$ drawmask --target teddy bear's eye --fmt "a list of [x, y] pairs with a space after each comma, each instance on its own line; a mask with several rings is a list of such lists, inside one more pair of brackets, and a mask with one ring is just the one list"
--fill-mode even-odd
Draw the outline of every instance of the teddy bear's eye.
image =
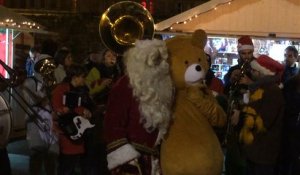
[[187, 66], [189, 62], [187, 61], [184, 62]]

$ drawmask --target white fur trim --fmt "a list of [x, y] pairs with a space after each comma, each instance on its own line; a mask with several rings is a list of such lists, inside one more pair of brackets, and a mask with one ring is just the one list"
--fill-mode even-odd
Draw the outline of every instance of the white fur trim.
[[275, 73], [266, 68], [262, 66], [255, 60], [252, 60], [250, 64], [252, 69], [256, 70], [265, 75], [275, 75]]
[[252, 45], [239, 45], [238, 47], [238, 51], [245, 50], [249, 49], [250, 51], [250, 49], [253, 50], [254, 50], [254, 46]]
[[158, 135], [155, 142], [155, 146], [160, 145], [162, 140], [163, 140], [165, 133], [161, 131], [159, 131]]
[[134, 159], [139, 157], [140, 155], [140, 153], [136, 151], [132, 145], [130, 144], [126, 144], [111, 152], [107, 155], [108, 166], [109, 170], [116, 168], [116, 167], [121, 165]]
[[151, 171], [151, 175], [160, 175], [161, 169], [160, 170], [159, 159], [157, 158], [153, 158], [155, 157], [151, 156], [151, 167], [152, 167]]

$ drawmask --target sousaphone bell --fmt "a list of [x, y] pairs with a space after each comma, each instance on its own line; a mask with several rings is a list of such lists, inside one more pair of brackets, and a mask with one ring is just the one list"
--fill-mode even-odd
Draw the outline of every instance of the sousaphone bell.
[[39, 73], [42, 77], [45, 85], [48, 87], [50, 87], [56, 84], [56, 80], [54, 75], [54, 71], [57, 66], [56, 65], [54, 62], [54, 59], [50, 57], [46, 58], [44, 58], [39, 60], [39, 61], [35, 63], [34, 68], [35, 72]]
[[104, 45], [118, 54], [122, 54], [128, 48], [134, 45], [135, 41], [141, 39], [152, 39], [154, 34], [154, 21], [149, 11], [140, 4], [135, 2], [129, 1], [124, 1], [112, 5], [105, 11], [101, 17], [99, 25], [99, 31], [101, 39]]

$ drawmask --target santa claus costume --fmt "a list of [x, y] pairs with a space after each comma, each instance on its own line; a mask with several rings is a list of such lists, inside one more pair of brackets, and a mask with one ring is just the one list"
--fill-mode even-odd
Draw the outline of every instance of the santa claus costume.
[[118, 81], [110, 91], [104, 123], [104, 133], [107, 143], [107, 148], [108, 154], [107, 156], [108, 166], [112, 174], [141, 174], [145, 175], [156, 174], [160, 174], [159, 167], [159, 144], [167, 130], [171, 116], [171, 105], [173, 88], [169, 70], [167, 49], [163, 41], [155, 40], [146, 40], [142, 41], [137, 41], [135, 46], [127, 51], [124, 55], [124, 61], [126, 68], [126, 73]]

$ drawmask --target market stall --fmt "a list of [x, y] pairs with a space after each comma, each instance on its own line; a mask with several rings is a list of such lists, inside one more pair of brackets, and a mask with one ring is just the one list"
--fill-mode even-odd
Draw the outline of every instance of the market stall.
[[[16, 45], [21, 45], [34, 46], [34, 38], [33, 33], [42, 33], [46, 34], [48, 33], [43, 26], [23, 16], [16, 13], [10, 9], [0, 5], [0, 58], [3, 64], [0, 68], [0, 74], [4, 77], [1, 81], [3, 82], [5, 77], [9, 80], [11, 72], [7, 72], [4, 66], [6, 65], [11, 69], [15, 71], [20, 71], [20, 67], [17, 67], [18, 58], [16, 49]], [[25, 114], [21, 107], [9, 93], [10, 92], [14, 93], [16, 91], [11, 91], [10, 87], [5, 88], [7, 89], [2, 89], [0, 95], [2, 102], [7, 101], [7, 108], [10, 112], [1, 115], [0, 126], [1, 131], [0, 134], [0, 139], [5, 143], [6, 136], [15, 137], [24, 136], [25, 126]], [[19, 59], [23, 61], [27, 57], [20, 57]], [[2, 110], [5, 107], [1, 104]], [[18, 91], [18, 86], [14, 88]], [[11, 122], [11, 125], [7, 124]], [[23, 66], [25, 67], [25, 65], [20, 65]]]
[[[158, 33], [181, 34], [188, 34], [199, 28], [203, 29], [209, 34], [208, 47], [209, 45], [208, 51], [214, 55], [214, 64], [228, 64], [229, 66], [236, 64], [237, 58], [236, 46], [238, 37], [242, 35], [248, 35], [252, 36], [255, 47], [255, 54], [266, 54], [281, 62], [284, 60], [283, 53], [284, 49], [289, 45], [295, 45], [299, 50], [300, 32], [300, 24], [298, 18], [300, 15], [300, 0], [212, 0], [208, 2], [165, 20], [156, 24], [156, 30]], [[227, 70], [227, 66], [220, 65], [219, 68], [224, 67], [223, 73]]]
[[168, 29], [171, 31], [182, 32], [192, 32], [199, 28], [206, 30], [210, 35], [247, 35], [263, 37], [292, 38], [300, 39], [300, 35], [298, 18], [300, 14], [300, 0], [212, 0], [187, 11], [156, 24], [156, 31], [162, 31]]
[[[18, 14], [13, 11], [12, 10], [0, 5], [0, 59], [4, 62], [11, 67], [13, 67], [14, 56], [13, 48], [14, 50], [14, 41], [19, 38], [17, 37], [22, 33], [48, 33], [43, 26], [23, 16]], [[0, 67], [0, 73], [6, 77], [8, 76], [8, 75], [2, 67]], [[27, 40], [28, 44], [32, 44], [33, 40], [33, 38]], [[22, 36], [22, 37], [24, 41], [24, 37], [31, 37], [29, 36]]]

